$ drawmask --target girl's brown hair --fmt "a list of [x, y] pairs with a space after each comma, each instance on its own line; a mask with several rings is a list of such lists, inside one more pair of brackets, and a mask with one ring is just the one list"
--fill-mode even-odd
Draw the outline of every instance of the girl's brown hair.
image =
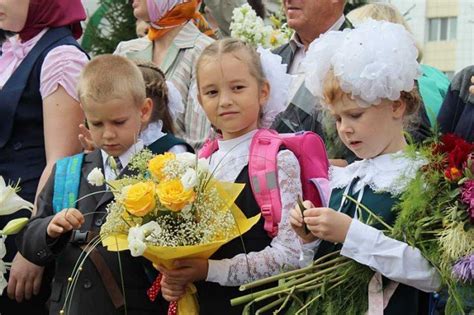
[[[247, 63], [251, 73], [256, 79], [260, 87], [266, 80], [261, 63], [259, 54], [257, 52], [252, 46], [240, 40], [232, 38], [226, 38], [224, 39], [215, 41], [204, 49], [197, 61], [196, 72], [198, 78], [199, 70], [203, 62], [210, 59], [214, 60], [215, 58], [227, 53], [234, 53], [234, 57], [240, 60], [242, 56], [237, 56], [235, 53], [242, 51], [244, 54], [246, 60], [242, 60]], [[199, 87], [199, 79], [198, 82], [198, 89]]]
[[174, 128], [173, 121], [168, 106], [168, 89], [164, 73], [154, 64], [150, 62], [145, 62], [137, 61], [136, 63], [142, 74], [146, 87], [146, 96], [153, 100], [153, 109], [150, 122], [155, 122], [161, 120], [163, 123], [163, 132], [174, 134]]

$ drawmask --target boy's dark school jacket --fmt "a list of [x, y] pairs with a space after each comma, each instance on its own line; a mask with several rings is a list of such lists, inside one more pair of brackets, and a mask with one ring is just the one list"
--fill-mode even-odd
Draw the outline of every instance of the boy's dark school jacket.
[[[151, 263], [142, 257], [132, 257], [129, 251], [110, 252], [100, 245], [96, 249], [85, 261], [72, 294], [70, 307], [63, 308], [66, 315], [99, 314], [124, 314], [125, 305], [129, 314], [166, 314], [167, 307], [161, 298], [153, 303], [149, 300], [146, 293], [151, 284], [151, 278], [146, 276], [152, 268]], [[52, 203], [55, 168], [38, 198], [37, 207], [37, 214], [28, 224], [18, 237], [17, 241], [20, 252], [30, 261], [38, 265], [45, 265], [49, 262], [55, 260], [55, 274], [52, 284], [50, 314], [59, 314], [64, 306], [68, 281], [81, 253], [84, 242], [89, 240], [92, 233], [87, 237], [86, 233], [70, 232], [63, 235], [57, 239], [52, 239], [47, 236], [47, 226], [54, 216]], [[77, 203], [76, 208], [85, 215], [85, 222], [79, 231], [92, 231], [98, 233], [106, 217], [106, 205], [114, 199], [111, 192], [104, 192], [84, 198]], [[87, 181], [88, 174], [96, 167], [103, 169], [103, 164], [100, 150], [96, 150], [84, 156], [79, 191], [79, 198], [88, 194], [104, 190], [106, 187], [97, 187], [90, 185]], [[125, 293], [123, 296], [118, 255], [120, 255]], [[126, 167], [120, 176], [131, 172]]]

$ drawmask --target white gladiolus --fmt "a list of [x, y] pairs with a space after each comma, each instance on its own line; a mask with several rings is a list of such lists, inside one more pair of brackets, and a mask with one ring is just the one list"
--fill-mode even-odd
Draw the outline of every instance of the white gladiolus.
[[33, 208], [33, 204], [23, 199], [17, 195], [17, 189], [9, 185], [7, 186], [2, 176], [0, 176], [0, 215], [8, 215], [13, 213], [21, 209], [27, 209], [31, 211]]
[[88, 174], [87, 179], [88, 183], [93, 186], [97, 186], [99, 187], [105, 184], [105, 178], [100, 168], [96, 167]]
[[181, 178], [181, 182], [183, 186], [186, 190], [189, 190], [195, 187], [197, 183], [198, 178], [197, 177], [196, 171], [194, 169], [188, 168], [185, 173]]

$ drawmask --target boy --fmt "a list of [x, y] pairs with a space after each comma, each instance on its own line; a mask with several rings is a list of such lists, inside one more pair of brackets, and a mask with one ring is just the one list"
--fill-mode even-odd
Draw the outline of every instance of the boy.
[[[60, 169], [58, 161], [45, 187], [39, 196], [37, 204], [37, 216], [31, 220], [18, 238], [19, 251], [28, 259], [38, 265], [44, 265], [55, 259], [55, 276], [52, 283], [50, 314], [58, 314], [62, 311], [67, 315], [98, 314], [123, 314], [125, 306], [129, 314], [164, 314], [164, 305], [160, 302], [152, 303], [145, 293], [151, 284], [144, 269], [151, 266], [144, 258], [133, 258], [128, 251], [119, 253], [109, 252], [99, 244], [85, 260], [73, 291], [67, 292], [69, 281], [74, 267], [87, 244], [98, 234], [107, 214], [106, 205], [113, 199], [113, 195], [105, 190], [105, 186], [97, 187], [88, 183], [87, 177], [94, 168], [101, 168], [107, 182], [130, 171], [126, 167], [132, 155], [143, 148], [142, 142], [136, 140], [143, 125], [149, 120], [152, 109], [152, 101], [145, 96], [145, 85], [141, 74], [136, 65], [123, 57], [108, 55], [104, 55], [96, 58], [87, 65], [81, 75], [78, 86], [79, 99], [89, 125], [91, 135], [97, 149], [85, 155], [77, 171], [80, 175], [77, 199], [81, 199], [71, 207], [58, 207], [56, 200], [57, 190], [61, 188]], [[68, 167], [67, 171], [68, 181], [74, 170]], [[90, 195], [83, 199], [79, 198]]]

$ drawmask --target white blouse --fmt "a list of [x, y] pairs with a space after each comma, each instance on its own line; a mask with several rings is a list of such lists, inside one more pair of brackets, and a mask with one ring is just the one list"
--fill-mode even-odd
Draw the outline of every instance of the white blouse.
[[[273, 238], [269, 246], [260, 251], [239, 254], [230, 259], [214, 260], [209, 259], [207, 281], [219, 283], [224, 286], [236, 286], [279, 273], [286, 269], [292, 269], [299, 268], [300, 264], [299, 258], [301, 246], [296, 234], [292, 229], [289, 222], [289, 211], [296, 204], [297, 196], [302, 194], [300, 175], [300, 167], [298, 161], [293, 153], [287, 150], [282, 150], [277, 154], [278, 176], [278, 182], [280, 189], [282, 209], [282, 214], [277, 237]], [[209, 157], [210, 168], [216, 178], [225, 181], [235, 181], [242, 170], [248, 164], [250, 144], [256, 130], [234, 139], [225, 141], [219, 141], [219, 150]]]

